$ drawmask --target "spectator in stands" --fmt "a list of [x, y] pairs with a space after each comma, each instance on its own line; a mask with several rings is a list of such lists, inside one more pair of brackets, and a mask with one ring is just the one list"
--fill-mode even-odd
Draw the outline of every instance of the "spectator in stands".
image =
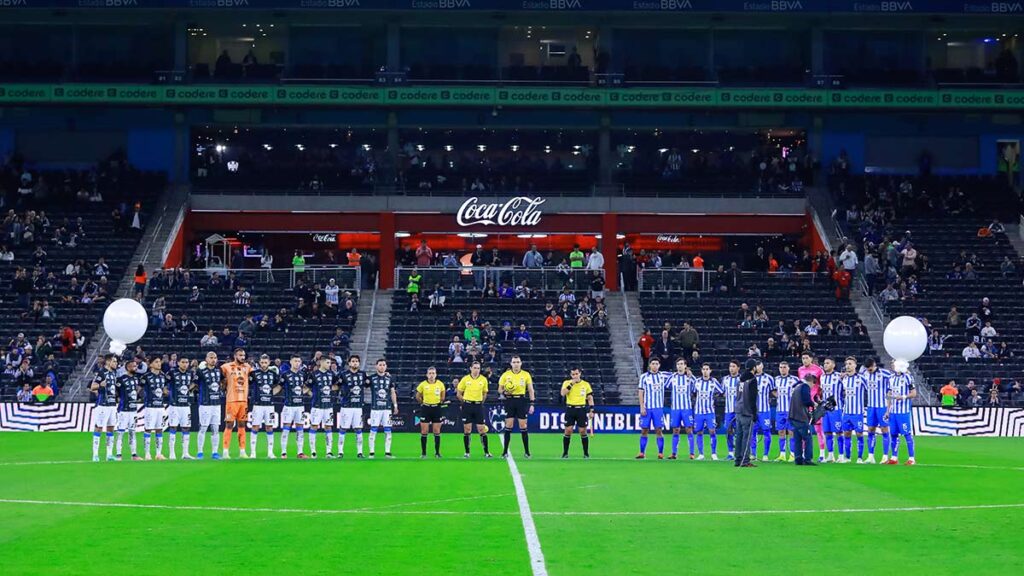
[[964, 267], [961, 277], [964, 280], [977, 280], [978, 277], [974, 266], [971, 262], [967, 262]]
[[942, 336], [937, 329], [933, 329], [930, 334], [928, 342], [928, 349], [933, 352], [942, 352], [944, 345], [944, 343], [948, 336]]
[[955, 407], [959, 393], [959, 390], [955, 381], [951, 379], [946, 385], [941, 388], [940, 393], [942, 397], [941, 402], [942, 406], [948, 408]]
[[151, 308], [151, 324], [159, 329], [161, 327], [164, 317], [166, 314], [166, 301], [164, 297], [160, 295], [154, 302]]
[[[347, 265], [351, 267], [360, 267], [362, 259], [362, 254], [358, 252], [357, 248], [354, 246], [350, 248], [350, 249], [346, 255], [347, 259]], [[432, 258], [432, 252], [431, 255]]]
[[532, 342], [532, 336], [527, 327], [524, 323], [520, 323], [519, 328], [515, 332], [514, 337], [517, 342]]
[[469, 321], [466, 321], [465, 326], [463, 333], [463, 338], [467, 343], [473, 339], [479, 339], [481, 335], [480, 329]]
[[576, 302], [575, 294], [571, 291], [568, 285], [563, 286], [562, 292], [559, 295], [558, 300], [559, 304], [563, 303], [567, 303], [572, 304]]
[[982, 397], [977, 389], [970, 390], [970, 394], [967, 398], [967, 403], [969, 407], [976, 408], [982, 407], [984, 404], [984, 398]]
[[221, 78], [229, 76], [232, 62], [231, 58], [226, 49], [221, 52], [215, 62], [214, 73], [215, 77]]
[[905, 247], [899, 252], [902, 256], [902, 261], [901, 276], [906, 277], [911, 275], [916, 271], [918, 266], [917, 262], [918, 256], [918, 251], [913, 247], [912, 243], [907, 242]]
[[494, 282], [490, 281], [483, 290], [480, 297], [487, 298], [495, 298], [498, 296], [498, 292]]
[[435, 309], [442, 310], [444, 309], [447, 298], [445, 290], [440, 283], [436, 283], [434, 288], [429, 297], [429, 306], [431, 310]]
[[987, 339], [997, 337], [998, 333], [994, 327], [993, 328], [992, 322], [988, 321], [980, 331], [980, 336]]
[[639, 347], [643, 361], [643, 365], [646, 366], [651, 355], [653, 346], [655, 342], [655, 340], [651, 333], [651, 329], [645, 329], [642, 335], [637, 342], [637, 346]]
[[[761, 352], [761, 356], [766, 360], [782, 359], [783, 353], [774, 338], [769, 337], [766, 342], [766, 348]], [[789, 340], [790, 345], [796, 346], [795, 340]]]
[[978, 315], [983, 322], [994, 320], [994, 316], [990, 301], [988, 297], [984, 297], [979, 305], [978, 310]]
[[1003, 278], [1005, 278], [1016, 275], [1016, 267], [1014, 263], [1009, 256], [1005, 256], [1001, 264], [1000, 263], [1000, 268]]
[[30, 403], [34, 400], [31, 389], [30, 384], [24, 383], [21, 388], [19, 388], [16, 394], [16, 399], [18, 403]]
[[249, 307], [251, 305], [252, 297], [251, 293], [247, 290], [245, 286], [239, 285], [238, 289], [235, 292], [233, 298], [233, 303], [237, 306]]
[[1000, 407], [1002, 403], [999, 392], [999, 385], [995, 381], [989, 390], [989, 394], [987, 404], [990, 407]]
[[972, 313], [965, 323], [965, 334], [970, 340], [975, 341], [979, 340], [982, 326], [982, 322], [977, 313]]
[[513, 288], [509, 285], [507, 281], [503, 281], [500, 290], [499, 288], [498, 298], [504, 298], [511, 299], [515, 298], [515, 292]]
[[410, 298], [409, 311], [411, 312], [415, 312], [419, 311], [419, 298], [418, 294], [412, 294]]
[[[835, 296], [838, 301], [849, 301], [850, 297], [850, 289], [852, 282], [852, 275], [854, 272], [849, 269], [843, 268], [836, 271], [833, 275], [833, 280], [835, 284]], [[853, 268], [855, 272], [856, 263]], [[853, 258], [857, 258], [855, 254]]]
[[30, 297], [33, 290], [33, 283], [31, 279], [27, 274], [25, 268], [19, 267], [16, 270], [15, 275], [11, 283], [11, 287], [17, 298], [18, 305], [21, 309], [26, 310], [30, 308]]
[[196, 323], [189, 317], [187, 313], [182, 313], [180, 319], [179, 327], [180, 331], [188, 333], [194, 333], [198, 332], [198, 327]]
[[556, 310], [551, 310], [550, 313], [544, 322], [545, 327], [550, 328], [561, 328], [565, 325], [563, 319]]
[[653, 344], [650, 354], [656, 357], [665, 365], [673, 365], [671, 364], [678, 352], [676, 344], [671, 338], [671, 334], [669, 330], [662, 330], [661, 335]]
[[164, 316], [164, 320], [160, 326], [160, 330], [164, 332], [169, 332], [173, 334], [177, 332], [178, 328], [178, 323], [174, 318], [172, 314], [169, 313]]
[[217, 337], [214, 333], [214, 329], [209, 329], [206, 334], [201, 338], [200, 343], [200, 347], [203, 349], [216, 349], [219, 345], [219, 341]]
[[597, 301], [603, 301], [605, 294], [605, 281], [599, 270], [593, 270], [592, 277], [590, 283], [590, 296]]
[[977, 345], [977, 343], [972, 341], [963, 349], [962, 354], [964, 360], [968, 362], [972, 359], [980, 359], [982, 355], [980, 350]]
[[304, 256], [300, 250], [295, 250], [293, 255], [292, 262], [293, 271], [298, 278], [304, 275], [305, 271], [306, 260]]
[[528, 268], [542, 268], [544, 264], [544, 258], [538, 250], [536, 244], [531, 244], [530, 250], [525, 253], [522, 262], [522, 266]]
[[460, 363], [464, 362], [463, 353], [464, 355], [464, 347], [458, 336], [453, 336], [452, 341], [449, 346], [448, 350], [449, 358], [449, 363]]
[[697, 330], [688, 322], [684, 322], [678, 337], [678, 341], [681, 352], [687, 357], [691, 357], [694, 351], [698, 348], [700, 339]]
[[961, 326], [961, 321], [960, 314], [956, 306], [954, 304], [950, 309], [947, 315], [946, 324], [948, 328], [953, 329], [957, 329]]
[[587, 260], [587, 268], [594, 271], [603, 270], [605, 262], [603, 255], [598, 248], [596, 246], [592, 247]]
[[852, 335], [853, 331], [852, 327], [846, 323], [846, 321], [841, 319], [837, 323], [835, 329], [835, 335], [840, 336], [847, 337]]

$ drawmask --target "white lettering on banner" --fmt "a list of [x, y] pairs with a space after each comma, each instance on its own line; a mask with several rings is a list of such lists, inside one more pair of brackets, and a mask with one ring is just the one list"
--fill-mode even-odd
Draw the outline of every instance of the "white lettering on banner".
[[317, 233], [312, 235], [313, 242], [322, 243], [336, 243], [337, 237], [336, 233]]
[[540, 223], [542, 213], [538, 208], [546, 200], [542, 198], [532, 198], [522, 196], [511, 198], [503, 204], [493, 203], [480, 205], [478, 197], [472, 197], [466, 200], [459, 208], [456, 216], [458, 225], [465, 227], [478, 224], [485, 225], [512, 226], [534, 226]]
[[658, 235], [656, 241], [659, 243], [670, 243], [677, 244], [681, 242], [679, 235]]

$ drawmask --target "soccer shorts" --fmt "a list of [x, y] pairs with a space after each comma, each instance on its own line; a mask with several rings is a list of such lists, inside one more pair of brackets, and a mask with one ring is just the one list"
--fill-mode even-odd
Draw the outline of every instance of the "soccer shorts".
[[679, 428], [692, 428], [694, 419], [693, 412], [692, 410], [671, 410], [670, 415], [670, 427], [674, 429]]
[[304, 406], [284, 406], [282, 410], [281, 421], [282, 425], [298, 424], [301, 427], [304, 423]]
[[252, 427], [257, 427], [264, 426], [273, 427], [273, 422], [275, 413], [273, 405], [255, 405], [250, 415], [249, 420]]
[[319, 408], [313, 407], [310, 412], [310, 426], [322, 426], [333, 427], [334, 415], [332, 408]]
[[93, 427], [104, 428], [117, 426], [117, 411], [115, 406], [94, 406], [92, 413], [92, 417]]
[[523, 396], [521, 397], [509, 397], [505, 399], [504, 406], [506, 414], [505, 417], [508, 419], [526, 420], [528, 416], [529, 406], [529, 401], [527, 397]]
[[884, 427], [888, 427], [889, 423], [883, 418], [886, 410], [885, 408], [869, 407], [867, 410], [866, 426], [869, 428]]
[[736, 421], [736, 417], [735, 412], [725, 412], [724, 415], [724, 425], [727, 430], [735, 428]]
[[695, 415], [694, 423], [693, 432], [701, 432], [706, 431], [710, 433], [715, 433], [717, 427], [714, 413], [709, 413], [705, 414], [699, 414]]
[[363, 412], [362, 408], [346, 407], [348, 408], [340, 408], [338, 415], [338, 430], [354, 430], [363, 428]]
[[440, 405], [422, 405], [420, 409], [420, 423], [443, 423], [444, 419], [443, 415], [443, 411]]
[[184, 406], [170, 406], [168, 409], [168, 419], [167, 424], [169, 428], [190, 427], [191, 412], [190, 407]]
[[841, 410], [827, 411], [822, 419], [822, 428], [824, 433], [829, 434], [838, 433], [842, 431], [842, 422], [843, 414]]
[[754, 424], [753, 429], [761, 433], [770, 434], [772, 429], [772, 418], [770, 412], [759, 412]]
[[864, 418], [862, 414], [844, 413], [842, 421], [842, 431], [847, 432], [854, 432], [859, 433], [863, 432]]
[[392, 426], [391, 416], [393, 411], [384, 409], [386, 410], [370, 410], [369, 425], [374, 428], [378, 427], [389, 428]]
[[117, 426], [118, 430], [132, 432], [136, 431], [138, 416], [137, 410], [130, 409], [125, 411], [119, 411], [117, 415]]
[[461, 412], [461, 419], [464, 424], [474, 424], [481, 425], [485, 424], [485, 411], [482, 403], [471, 403], [467, 402], [462, 405]]
[[199, 408], [199, 420], [200, 428], [215, 427], [219, 426], [221, 419], [221, 407], [218, 405], [201, 405]]
[[147, 407], [144, 411], [144, 428], [147, 430], [164, 430], [164, 408]]
[[565, 413], [565, 427], [568, 428], [576, 427], [582, 430], [587, 428], [589, 424], [589, 417], [588, 419], [589, 408], [585, 406], [568, 406]]
[[776, 431], [793, 431], [793, 426], [789, 420], [789, 416], [787, 411], [783, 411], [779, 412], [776, 412]]
[[905, 436], [908, 436], [912, 434], [911, 414], [907, 413], [905, 414], [890, 414], [890, 418], [889, 420], [891, 433], [894, 435], [901, 434]]
[[227, 402], [225, 409], [225, 421], [231, 421], [246, 422], [248, 411], [248, 402]]
[[640, 429], [652, 429], [660, 430], [664, 428], [664, 413], [663, 408], [648, 408], [646, 411], [646, 415], [641, 416], [640, 421]]

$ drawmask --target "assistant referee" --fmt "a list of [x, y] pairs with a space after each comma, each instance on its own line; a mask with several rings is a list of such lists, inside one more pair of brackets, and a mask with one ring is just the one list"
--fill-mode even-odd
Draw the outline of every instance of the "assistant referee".
[[441, 444], [441, 429], [443, 422], [443, 405], [445, 398], [445, 389], [444, 384], [436, 380], [436, 368], [432, 366], [426, 370], [426, 379], [419, 384], [416, 389], [416, 400], [420, 404], [421, 458], [426, 458], [428, 433], [432, 427], [434, 443], [435, 458], [441, 458], [440, 448]]
[[488, 441], [484, 405], [489, 388], [486, 376], [481, 375], [481, 363], [475, 360], [471, 365], [470, 374], [463, 376], [456, 388], [458, 400], [462, 403], [461, 414], [464, 432], [464, 458], [470, 458], [470, 441], [473, 425], [475, 425], [480, 437], [486, 458], [491, 458]]
[[525, 458], [530, 458], [529, 435], [527, 427], [527, 417], [534, 412], [535, 393], [531, 375], [528, 371], [522, 370], [522, 361], [519, 355], [512, 355], [510, 362], [510, 370], [504, 371], [499, 380], [499, 395], [504, 401], [504, 406], [506, 414], [504, 436], [503, 458], [507, 458], [511, 439], [512, 427], [518, 422], [524, 449]]
[[570, 379], [563, 382], [560, 394], [566, 401], [565, 424], [565, 434], [563, 438], [563, 451], [562, 458], [567, 460], [572, 434], [575, 427], [579, 430], [585, 459], [589, 458], [589, 438], [588, 434], [589, 420], [594, 411], [593, 390], [589, 382], [581, 379], [581, 368], [575, 367], [570, 370]]

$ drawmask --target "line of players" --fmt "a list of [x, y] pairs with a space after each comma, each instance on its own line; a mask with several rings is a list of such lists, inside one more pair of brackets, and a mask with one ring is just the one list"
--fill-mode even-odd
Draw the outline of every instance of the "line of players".
[[[910, 418], [911, 400], [917, 395], [910, 373], [883, 370], [870, 358], [860, 370], [854, 357], [845, 358], [842, 372], [837, 371], [835, 359], [825, 358], [819, 369], [810, 353], [803, 353], [798, 374], [812, 384], [821, 383], [814, 397], [816, 404], [833, 397], [837, 408], [825, 412], [820, 424], [825, 439], [819, 441], [819, 462], [847, 463], [852, 461], [852, 436], [857, 436], [857, 463], [875, 463], [876, 433], [882, 436], [883, 454], [879, 464], [898, 464], [899, 437], [904, 437], [908, 452], [907, 465], [915, 464], [915, 449]], [[641, 421], [640, 450], [637, 459], [645, 459], [649, 431], [655, 430], [659, 460], [664, 458], [665, 391], [670, 395], [669, 426], [673, 432], [670, 459], [677, 459], [681, 432], [687, 435], [690, 459], [704, 460], [704, 432], [710, 433], [711, 460], [718, 460], [715, 412], [715, 396], [724, 396], [729, 461], [735, 459], [736, 404], [742, 389], [740, 364], [736, 361], [729, 362], [728, 375], [720, 380], [712, 376], [711, 365], [702, 363], [700, 376], [694, 376], [684, 359], [677, 360], [674, 373], [661, 372], [660, 359], [652, 358], [649, 362], [649, 370], [640, 377], [638, 386]], [[750, 445], [751, 456], [756, 460], [759, 434], [763, 441], [762, 461], [769, 461], [773, 423], [771, 411], [772, 398], [776, 400], [774, 427], [778, 432], [779, 454], [775, 461], [795, 461], [795, 442], [788, 416], [792, 392], [799, 379], [791, 373], [788, 362], [779, 362], [776, 377], [765, 373], [763, 363], [758, 360], [749, 375], [757, 379], [757, 412], [754, 416]], [[865, 459], [865, 421], [868, 454]], [[695, 443], [699, 454], [695, 456]]]
[[[295, 434], [298, 459], [307, 459], [304, 440], [308, 439], [311, 458], [317, 458], [317, 432], [324, 431], [327, 458], [343, 457], [347, 431], [355, 432], [358, 459], [363, 457], [363, 410], [370, 407], [369, 458], [374, 458], [378, 428], [385, 432], [385, 457], [392, 458], [392, 415], [398, 415], [397, 388], [384, 359], [376, 360], [374, 374], [361, 372], [359, 355], [350, 356], [345, 371], [331, 372], [329, 357], [322, 357], [312, 372], [306, 372], [300, 357], [292, 355], [287, 370], [279, 371], [264, 353], [255, 367], [246, 361], [246, 351], [237, 348], [233, 360], [218, 366], [217, 353], [209, 352], [195, 370], [184, 357], [166, 373], [160, 357], [152, 358], [142, 374], [133, 358], [119, 371], [117, 356], [109, 355], [90, 388], [96, 402], [93, 412], [93, 461], [99, 461], [101, 438], [106, 435], [106, 460], [123, 459], [123, 436], [128, 433], [131, 460], [152, 460], [152, 441], [156, 439], [156, 460], [163, 460], [165, 405], [170, 436], [169, 459], [176, 459], [178, 435], [183, 438], [182, 459], [195, 459], [190, 455], [191, 408], [198, 395], [199, 435], [197, 458], [204, 459], [206, 434], [211, 432], [212, 459], [230, 458], [231, 434], [237, 429], [241, 458], [256, 458], [259, 432], [266, 433], [268, 458], [274, 458], [274, 397], [282, 393], [280, 456], [287, 459], [289, 435]], [[521, 358], [516, 354], [499, 380], [498, 391], [506, 412], [503, 458], [508, 456], [512, 428], [518, 422], [526, 458], [531, 457], [526, 417], [534, 411], [535, 393], [531, 374], [523, 369]], [[463, 427], [465, 458], [470, 457], [470, 439], [474, 426], [479, 434], [485, 457], [490, 458], [485, 403], [490, 386], [477, 361], [456, 387]], [[567, 405], [563, 458], [567, 457], [572, 431], [579, 429], [585, 457], [589, 457], [588, 427], [593, 413], [593, 389], [581, 376], [581, 369], [574, 368], [560, 390]], [[441, 427], [444, 421], [445, 386], [437, 380], [436, 368], [430, 367], [415, 391], [420, 408], [421, 457], [426, 458], [428, 433], [433, 431], [435, 457], [441, 458]], [[144, 408], [144, 456], [138, 455], [136, 427], [139, 407]], [[224, 436], [222, 453], [218, 454], [222, 403], [224, 410]], [[311, 404], [309, 429], [304, 429], [304, 408], [308, 399]], [[337, 422], [338, 451], [333, 453], [333, 423]], [[247, 419], [252, 427], [249, 444], [246, 440]], [[335, 401], [341, 405], [335, 417]]]

